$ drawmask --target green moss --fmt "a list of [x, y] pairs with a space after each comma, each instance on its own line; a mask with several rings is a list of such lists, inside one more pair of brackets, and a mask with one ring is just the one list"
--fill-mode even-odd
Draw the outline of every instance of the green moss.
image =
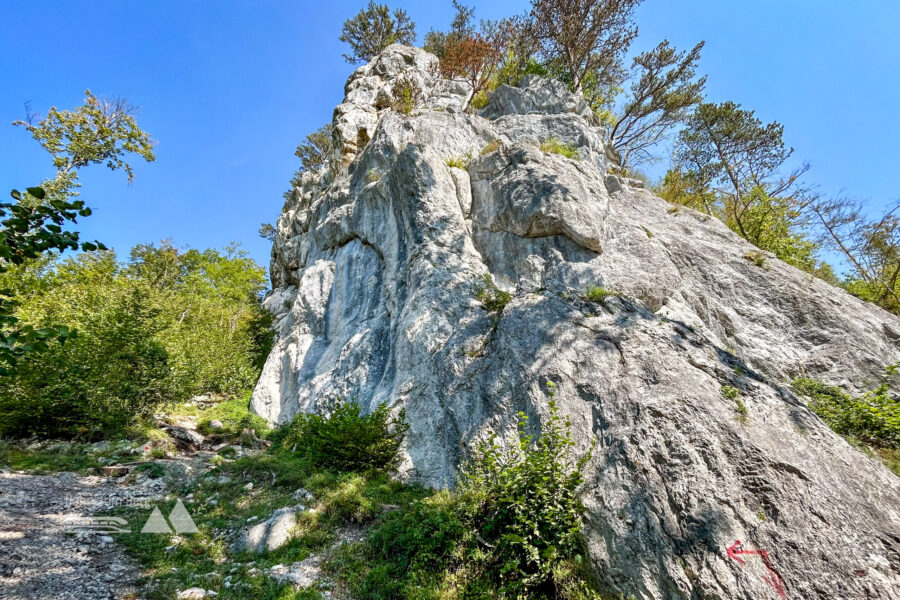
[[90, 452], [90, 445], [70, 443], [62, 443], [46, 445], [36, 448], [29, 448], [24, 444], [5, 442], [0, 442], [0, 465], [12, 470], [29, 472], [35, 474], [61, 472], [65, 471], [80, 473], [87, 473], [99, 468], [104, 464], [112, 464], [112, 462], [103, 462], [99, 460], [103, 454]]
[[511, 294], [498, 288], [494, 283], [489, 274], [485, 274], [481, 282], [475, 285], [475, 293], [476, 297], [485, 307], [490, 312], [501, 313], [512, 297]]

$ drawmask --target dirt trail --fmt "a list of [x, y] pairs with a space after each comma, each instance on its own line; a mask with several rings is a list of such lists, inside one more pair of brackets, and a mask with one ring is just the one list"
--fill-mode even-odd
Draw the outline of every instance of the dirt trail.
[[[32, 475], [4, 472], [0, 476], [0, 598], [7, 600], [97, 600], [137, 598], [135, 583], [139, 575], [139, 569], [112, 540], [105, 525], [98, 530], [98, 523], [89, 516], [107, 513], [111, 507], [134, 500], [138, 496], [156, 496], [165, 491], [159, 484], [128, 485], [110, 478], [62, 473], [51, 475]], [[110, 525], [132, 529], [134, 524], [114, 524]]]

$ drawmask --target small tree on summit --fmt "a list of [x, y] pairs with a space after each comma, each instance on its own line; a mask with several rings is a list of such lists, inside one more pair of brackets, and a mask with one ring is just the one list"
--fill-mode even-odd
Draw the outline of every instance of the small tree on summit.
[[636, 35], [637, 29], [633, 22], [633, 10], [642, 0], [532, 0], [531, 26], [537, 39], [541, 42], [544, 56], [548, 61], [560, 64], [568, 72], [573, 92], [582, 93], [588, 81], [593, 79], [593, 84], [602, 87], [613, 85], [622, 78], [622, 58]]
[[402, 9], [395, 9], [392, 15], [388, 6], [370, 1], [367, 8], [361, 11], [354, 17], [345, 21], [343, 25], [340, 40], [351, 45], [352, 54], [343, 56], [350, 63], [365, 62], [370, 60], [386, 47], [394, 43], [398, 43], [410, 45], [414, 43], [416, 38], [414, 23]]

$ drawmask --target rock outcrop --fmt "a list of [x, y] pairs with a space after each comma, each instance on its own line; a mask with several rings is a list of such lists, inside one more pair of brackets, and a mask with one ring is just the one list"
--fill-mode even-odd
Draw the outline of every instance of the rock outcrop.
[[[604, 137], [581, 100], [550, 82], [531, 78], [519, 88], [501, 87], [480, 115], [463, 111], [469, 89], [435, 78], [432, 55], [396, 44], [352, 75], [334, 117], [336, 153], [327, 169], [306, 175], [286, 203], [277, 228], [271, 271], [274, 290], [266, 301], [280, 334], [252, 398], [252, 409], [273, 422], [283, 422], [331, 397], [354, 398], [365, 406], [405, 407], [410, 426], [404, 476], [433, 485], [452, 485], [462, 447], [495, 431], [506, 441], [515, 439], [518, 410], [538, 422], [548, 414], [546, 381], [556, 382], [560, 407], [569, 417], [582, 452], [596, 439], [586, 483], [587, 537], [597, 576], [608, 590], [641, 599], [697, 598], [900, 599], [900, 479], [835, 434], [792, 393], [789, 382], [802, 374], [860, 391], [874, 385], [886, 365], [900, 360], [900, 319], [775, 259], [747, 260], [754, 248], [714, 218], [663, 201], [638, 183], [610, 174]], [[388, 109], [382, 99], [399, 76], [415, 78], [423, 89], [423, 103], [408, 116]], [[476, 299], [475, 288], [487, 276], [513, 298], [493, 314]], [[550, 137], [575, 147], [581, 160], [541, 152], [540, 143]], [[589, 285], [616, 292], [596, 304], [583, 299]], [[722, 392], [724, 385], [738, 389], [745, 415]], [[765, 550], [767, 554], [739, 554], [739, 550]]]

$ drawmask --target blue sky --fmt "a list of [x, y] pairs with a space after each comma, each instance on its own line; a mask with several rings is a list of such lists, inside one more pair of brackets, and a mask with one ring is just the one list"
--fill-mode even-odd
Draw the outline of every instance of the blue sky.
[[[331, 118], [333, 107], [341, 101], [344, 81], [354, 68], [342, 59], [343, 45], [337, 39], [342, 21], [360, 10], [364, 0], [346, 2], [153, 0], [128, 2], [0, 0], [0, 21], [6, 24], [0, 43], [0, 181], [8, 189], [33, 185], [53, 173], [48, 157], [24, 130], [8, 124], [24, 115], [24, 101], [43, 114], [50, 105], [69, 109], [81, 104], [83, 89], [110, 96], [124, 96], [140, 107], [139, 122], [158, 142], [156, 163], [136, 165], [136, 181], [128, 187], [124, 174], [97, 166], [82, 171], [82, 197], [95, 211], [80, 224], [86, 239], [99, 238], [125, 256], [130, 245], [170, 238], [179, 246], [219, 248], [232, 241], [241, 242], [258, 262], [268, 265], [269, 243], [255, 236], [260, 222], [274, 220], [282, 206], [282, 194], [298, 162], [292, 151], [304, 136]], [[767, 121], [780, 120], [798, 159], [813, 165], [808, 178], [827, 193], [847, 192], [869, 201], [873, 210], [900, 197], [900, 43], [900, 3], [895, 0], [758, 0], [739, 2], [720, 0], [646, 0], [637, 13], [640, 35], [634, 50], [649, 48], [665, 37], [683, 49], [702, 39], [707, 41], [701, 65], [708, 78], [708, 100], [735, 100]], [[452, 12], [449, 1], [437, 3], [394, 2], [414, 19], [420, 39], [431, 28], [445, 28]], [[478, 2], [478, 18], [494, 18], [525, 11], [527, 1]], [[665, 170], [664, 162], [650, 169], [657, 174]]]

